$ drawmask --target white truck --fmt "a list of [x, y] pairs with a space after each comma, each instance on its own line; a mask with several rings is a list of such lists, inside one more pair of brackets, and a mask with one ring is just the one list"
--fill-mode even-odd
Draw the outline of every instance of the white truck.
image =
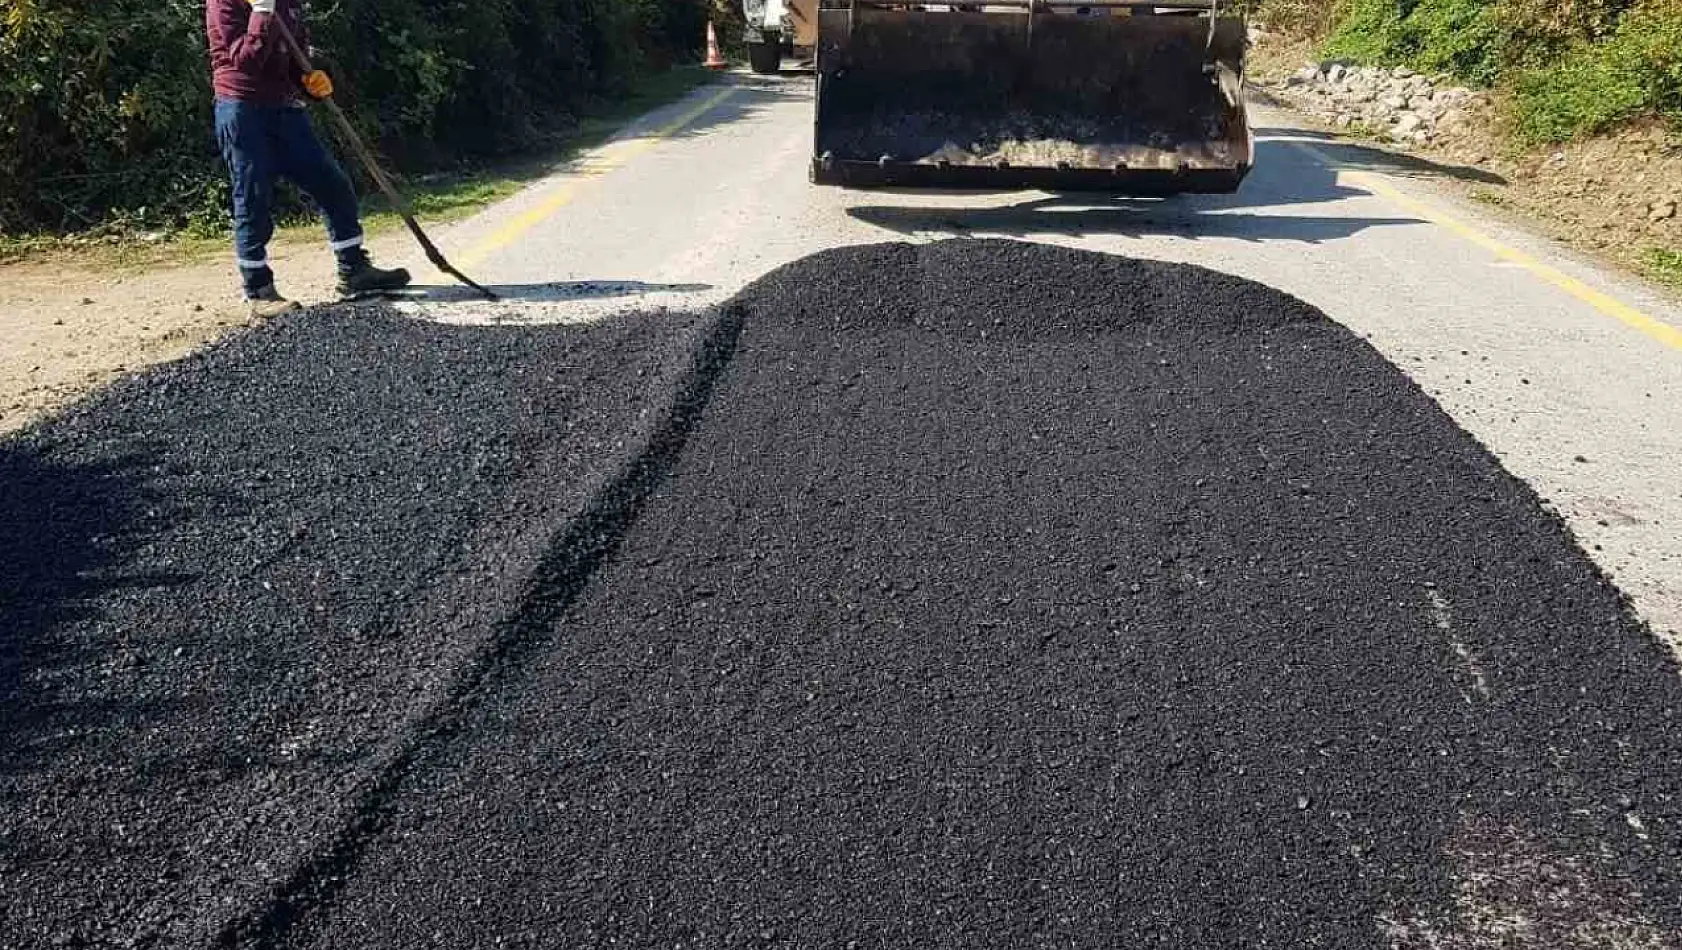
[[784, 54], [808, 61], [813, 55], [817, 41], [818, 10], [819, 0], [743, 0], [746, 28], [745, 40], [752, 72], [759, 74], [774, 74], [779, 72]]

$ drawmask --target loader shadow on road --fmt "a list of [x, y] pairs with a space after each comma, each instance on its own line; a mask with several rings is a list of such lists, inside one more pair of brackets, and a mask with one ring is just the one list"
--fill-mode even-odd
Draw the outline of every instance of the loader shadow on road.
[[1308, 144], [1334, 162], [1338, 167], [1379, 172], [1417, 178], [1445, 177], [1473, 183], [1497, 185], [1509, 184], [1509, 180], [1500, 174], [1472, 165], [1449, 165], [1416, 156], [1361, 144], [1326, 133], [1302, 129], [1278, 128], [1260, 128], [1255, 133], [1267, 142]]
[[1153, 202], [1071, 197], [1042, 198], [1003, 208], [967, 209], [898, 207], [866, 207], [849, 209], [848, 213], [860, 221], [904, 234], [927, 232], [974, 233], [1020, 237], [1039, 234], [1059, 234], [1073, 236], [1171, 234], [1190, 238], [1219, 237], [1258, 241], [1284, 240], [1315, 244], [1344, 239], [1371, 227], [1417, 223], [1409, 218], [1379, 218], [1292, 217], [1248, 214], [1200, 214]]
[[1251, 209], [1333, 203], [1365, 196], [1367, 192], [1338, 183], [1336, 169], [1278, 139], [1263, 139], [1257, 143], [1256, 169], [1238, 193], [1229, 195], [1187, 195], [1166, 199], [1144, 199], [1098, 194], [1046, 195], [1003, 207], [943, 207], [926, 205], [862, 205], [846, 209], [850, 217], [897, 233], [942, 232], [964, 235], [977, 233], [1021, 237], [1042, 234], [1080, 236], [1165, 234], [1186, 237], [1219, 237], [1258, 241], [1293, 241], [1315, 244], [1348, 238], [1370, 228], [1421, 223], [1416, 218], [1252, 213]]
[[[659, 293], [674, 294], [704, 293], [713, 289], [713, 285], [702, 283], [652, 283], [634, 280], [585, 280], [579, 281], [491, 285], [490, 289], [502, 300], [537, 303], [547, 303], [646, 295]], [[478, 301], [482, 299], [475, 291], [460, 284], [415, 285], [397, 298], [439, 303]]]

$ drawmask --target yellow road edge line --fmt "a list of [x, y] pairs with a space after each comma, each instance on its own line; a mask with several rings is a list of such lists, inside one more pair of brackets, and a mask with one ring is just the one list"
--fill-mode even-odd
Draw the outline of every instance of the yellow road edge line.
[[517, 215], [460, 256], [461, 266], [470, 268], [483, 262], [494, 254], [512, 245], [528, 232], [558, 212], [573, 201], [583, 183], [601, 178], [621, 168], [633, 159], [673, 136], [735, 93], [736, 87], [727, 85], [646, 135], [611, 141], [581, 156], [578, 161], [579, 170], [571, 174], [539, 204]]
[[1364, 189], [1389, 201], [1525, 270], [1622, 323], [1674, 349], [1682, 350], [1682, 330], [1655, 318], [1537, 259], [1531, 255], [1505, 244], [1438, 208], [1410, 196], [1372, 174], [1342, 167], [1337, 160], [1311, 145], [1293, 141], [1294, 146], [1319, 162], [1333, 169]]

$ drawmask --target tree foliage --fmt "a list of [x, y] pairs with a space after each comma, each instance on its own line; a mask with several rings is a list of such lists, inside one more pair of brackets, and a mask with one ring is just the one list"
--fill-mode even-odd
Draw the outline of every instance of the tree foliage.
[[[225, 189], [211, 131], [211, 104], [202, 0], [0, 0], [0, 232], [88, 227], [115, 219], [151, 226], [221, 218]], [[400, 170], [524, 148], [574, 123], [577, 115], [624, 92], [639, 72], [694, 58], [704, 40], [707, 0], [314, 0], [310, 20], [323, 65], [334, 71], [339, 100]]]

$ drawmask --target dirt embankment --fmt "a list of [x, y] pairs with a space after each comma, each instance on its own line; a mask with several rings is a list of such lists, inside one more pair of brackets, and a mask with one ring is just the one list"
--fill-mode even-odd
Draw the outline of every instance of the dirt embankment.
[[1457, 182], [1470, 199], [1520, 215], [1550, 237], [1604, 257], [1675, 289], [1682, 287], [1682, 147], [1658, 121], [1635, 122], [1609, 134], [1540, 149], [1520, 148], [1505, 132], [1498, 93], [1463, 89], [1444, 77], [1420, 76], [1405, 70], [1363, 69], [1314, 59], [1311, 45], [1262, 31], [1253, 54], [1251, 80], [1270, 97], [1338, 132], [1427, 157], [1445, 167], [1444, 180]]

